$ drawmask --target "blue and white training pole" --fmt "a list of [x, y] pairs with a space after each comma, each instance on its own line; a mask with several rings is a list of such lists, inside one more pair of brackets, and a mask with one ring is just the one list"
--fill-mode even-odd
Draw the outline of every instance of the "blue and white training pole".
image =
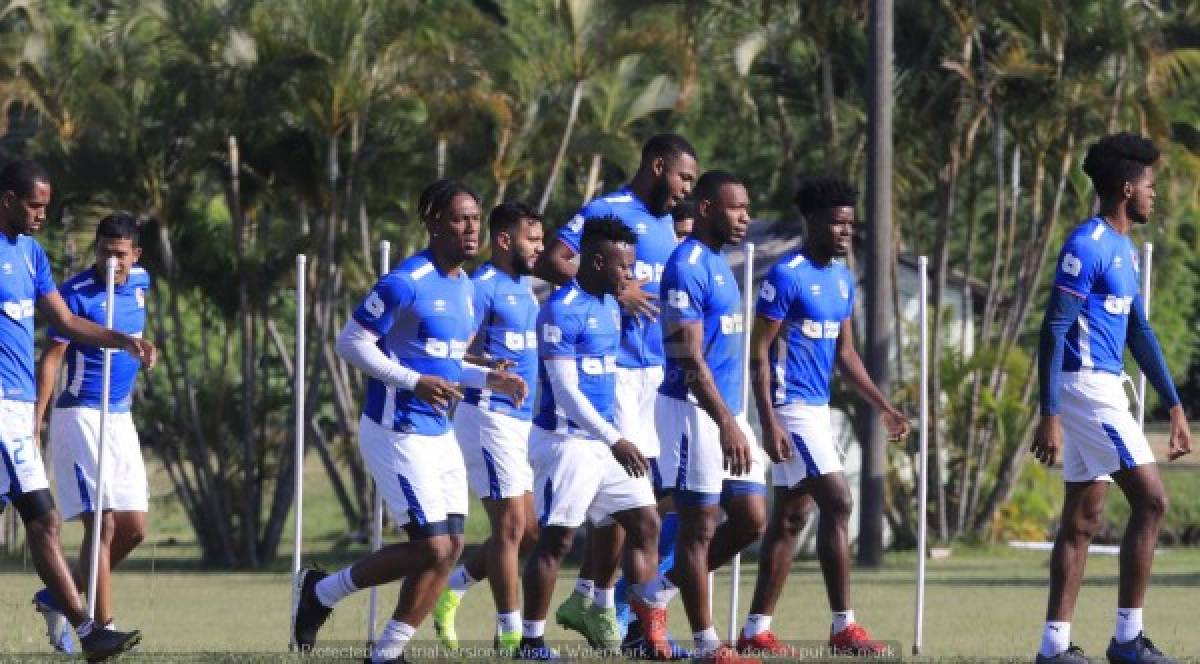
[[[101, 415], [97, 446], [97, 460], [95, 484], [95, 494], [90, 555], [88, 586], [88, 616], [94, 620], [96, 615], [97, 585], [100, 545], [102, 534], [105, 493], [105, 451], [109, 419], [112, 357], [113, 349], [105, 348], [103, 354], [101, 403]], [[117, 261], [116, 257], [108, 257], [106, 264], [106, 320], [105, 327], [111, 331], [114, 326], [115, 294], [115, 284]]]
[[[1153, 244], [1147, 241], [1143, 246], [1141, 265], [1141, 272], [1142, 280], [1141, 289], [1146, 315], [1148, 319], [1150, 314], [1151, 286], [1151, 274], [1153, 251]], [[1147, 382], [1145, 372], [1140, 372], [1137, 387], [1137, 419], [1139, 427], [1144, 431], [1145, 427], [1145, 421]]]
[[[743, 331], [742, 364], [742, 395], [743, 415], [748, 417], [749, 401], [750, 365], [749, 367], [751, 322], [753, 318], [754, 292], [753, 288], [755, 245], [751, 242], [744, 242], [743, 249], [744, 254], [742, 287]], [[731, 583], [728, 624], [728, 639], [735, 644], [738, 637], [738, 619], [741, 567], [741, 557], [740, 552], [734, 555], [731, 566]]]
[[929, 344], [928, 311], [928, 256], [919, 256], [918, 261], [919, 298], [919, 413], [918, 428], [919, 442], [918, 497], [917, 520], [918, 525], [917, 546], [916, 596], [915, 601], [913, 655], [921, 654], [925, 592], [926, 555], [927, 541], [928, 474], [929, 378], [929, 365], [928, 348]]
[[[373, 499], [371, 537], [370, 545], [373, 552], [381, 549], [383, 544], [383, 531], [384, 509], [382, 495], [372, 481], [374, 495]], [[370, 587], [367, 621], [367, 639], [368, 653], [372, 652], [375, 641], [376, 627], [378, 608], [378, 587]], [[390, 241], [381, 239], [379, 246], [379, 279], [387, 274], [390, 269]]]
[[[294, 401], [294, 489], [295, 513], [293, 539], [292, 578], [298, 579], [301, 567], [303, 544], [303, 473], [306, 425], [305, 418], [305, 379], [306, 365], [305, 358], [306, 336], [305, 296], [307, 255], [299, 254], [296, 258], [295, 323], [295, 339], [293, 383]], [[298, 584], [293, 583], [293, 607], [297, 606], [300, 588]], [[294, 635], [289, 638], [290, 649], [295, 650]]]

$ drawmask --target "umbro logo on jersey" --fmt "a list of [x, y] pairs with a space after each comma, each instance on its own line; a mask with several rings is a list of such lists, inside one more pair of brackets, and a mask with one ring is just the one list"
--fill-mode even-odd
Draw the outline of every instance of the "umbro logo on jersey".
[[516, 305], [517, 303], [517, 296], [511, 294], [507, 296], [507, 302], [511, 305]]
[[438, 299], [433, 302], [433, 307], [434, 311], [440, 313], [445, 312], [446, 308], [446, 300]]
[[820, 284], [812, 284], [810, 287], [810, 291], [813, 296], [817, 296], [821, 295], [821, 288]]
[[714, 275], [714, 280], [717, 286], [723, 286], [725, 283], [723, 275], [718, 274]]
[[598, 320], [594, 317], [589, 317], [587, 320], [587, 327], [590, 329], [596, 329], [598, 326]]
[[1082, 269], [1082, 261], [1077, 257], [1070, 253], [1066, 253], [1063, 258], [1061, 268], [1065, 274], [1078, 277], [1081, 273]]
[[1114, 256], [1112, 266], [1114, 269], [1118, 269], [1122, 266], [1123, 262], [1120, 256]]
[[639, 222], [634, 229], [636, 234], [640, 235], [644, 234], [648, 231], [648, 227], [644, 222]]
[[0, 270], [2, 270], [4, 274], [9, 275], [13, 273], [13, 268], [11, 263], [7, 262], [0, 266]]

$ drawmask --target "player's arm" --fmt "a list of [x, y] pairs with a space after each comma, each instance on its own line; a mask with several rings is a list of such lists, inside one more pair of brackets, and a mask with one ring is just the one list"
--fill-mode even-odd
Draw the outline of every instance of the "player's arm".
[[1059, 416], [1059, 391], [1066, 334], [1077, 319], [1085, 304], [1085, 298], [1056, 286], [1051, 291], [1040, 332], [1037, 362], [1038, 366], [1039, 398], [1041, 417], [1031, 449], [1037, 459], [1048, 466], [1055, 463], [1061, 443], [1062, 434]]
[[761, 313], [755, 317], [750, 339], [749, 369], [751, 389], [758, 413], [766, 452], [773, 462], [780, 463], [792, 457], [793, 449], [786, 431], [778, 422], [774, 409], [774, 401], [771, 394], [772, 367], [770, 361], [770, 351], [776, 342], [782, 326], [782, 319], [771, 318]]
[[890, 403], [871, 378], [853, 344], [852, 320], [848, 317], [841, 324], [837, 341], [837, 363], [843, 375], [860, 395], [881, 413], [891, 439], [900, 440], [909, 433], [908, 419]]
[[36, 375], [36, 397], [34, 427], [34, 435], [39, 441], [42, 427], [55, 387], [57, 383], [62, 362], [69, 344], [52, 337], [49, 341], [38, 363]]
[[57, 291], [51, 291], [38, 298], [37, 303], [39, 311], [48, 318], [50, 323], [63, 337], [83, 345], [124, 350], [136, 358], [148, 368], [152, 368], [156, 360], [156, 348], [152, 343], [146, 340], [105, 328], [85, 318], [72, 313], [61, 296]]
[[1135, 360], [1170, 412], [1171, 424], [1170, 444], [1168, 456], [1171, 461], [1189, 453], [1191, 449], [1190, 428], [1160, 345], [1146, 315], [1144, 299], [1140, 295], [1136, 295], [1132, 303], [1127, 332], [1127, 343]]

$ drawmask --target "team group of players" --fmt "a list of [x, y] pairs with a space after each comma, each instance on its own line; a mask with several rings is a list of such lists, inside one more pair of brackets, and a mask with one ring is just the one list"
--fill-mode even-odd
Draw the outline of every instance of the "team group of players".
[[[834, 652], [865, 656], [889, 651], [856, 622], [849, 595], [849, 519], [852, 503], [829, 413], [830, 384], [835, 364], [898, 440], [908, 434], [908, 421], [873, 384], [853, 346], [854, 276], [845, 265], [857, 221], [855, 188], [835, 176], [804, 179], [795, 199], [805, 224], [803, 248], [774, 263], [760, 285], [752, 324], [723, 249], [743, 242], [750, 222], [748, 189], [734, 174], [715, 170], [699, 175], [695, 150], [678, 135], [662, 134], [648, 140], [630, 184], [589, 203], [563, 227], [545, 252], [542, 218], [523, 203], [502, 203], [487, 215], [490, 258], [468, 277], [463, 267], [481, 251], [483, 217], [477, 196], [456, 181], [440, 180], [423, 191], [417, 209], [430, 243], [379, 279], [338, 336], [337, 353], [368, 376], [359, 450], [392, 518], [409, 536], [336, 572], [304, 568], [295, 581], [291, 638], [307, 652], [336, 603], [358, 590], [404, 579], [395, 611], [373, 646], [373, 661], [403, 661], [405, 647], [430, 612], [440, 641], [455, 649], [455, 612], [467, 588], [487, 578], [497, 607], [495, 647], [522, 659], [554, 659], [545, 625], [556, 577], [580, 527], [588, 525], [579, 579], [554, 618], [596, 647], [646, 659], [744, 662], [793, 653], [770, 628], [808, 508], [819, 509], [817, 547], [832, 615], [827, 641]], [[0, 486], [25, 521], [36, 569], [47, 586], [33, 598], [58, 649], [70, 650], [72, 626], [89, 658], [102, 659], [132, 647], [141, 637], [113, 626], [108, 575], [145, 535], [146, 479], [128, 406], [139, 364], [153, 364], [156, 349], [140, 338], [149, 279], [138, 266], [137, 224], [127, 213], [107, 216], [97, 228], [97, 265], [55, 288], [46, 255], [30, 236], [41, 227], [50, 196], [49, 178], [35, 163], [18, 161], [0, 172], [1, 363], [0, 444], [5, 467]], [[1087, 662], [1069, 639], [1070, 617], [1108, 481], [1116, 481], [1131, 504], [1110, 662], [1168, 661], [1141, 631], [1141, 612], [1156, 532], [1166, 501], [1152, 456], [1120, 388], [1126, 344], [1171, 411], [1173, 459], [1190, 451], [1187, 423], [1140, 299], [1129, 227], [1151, 213], [1156, 152], [1147, 140], [1121, 133], [1092, 145], [1084, 165], [1101, 199], [1100, 213], [1074, 230], [1062, 250], [1039, 349], [1042, 417], [1033, 448], [1038, 459], [1052, 464], [1062, 448], [1067, 498], [1053, 558], [1050, 605], [1038, 662]], [[50, 420], [51, 455], [63, 517], [93, 514], [102, 348], [114, 348], [107, 465], [96, 616], [88, 618], [77, 589], [86, 582], [87, 566], [68, 567], [58, 542], [59, 519], [39, 454], [41, 425], [65, 356], [67, 380]], [[754, 601], [736, 644], [721, 643], [709, 612], [708, 574], [762, 537]], [[481, 498], [492, 527], [490, 539], [459, 565], [469, 490]], [[695, 639], [689, 652], [666, 634], [666, 608], [679, 594]], [[103, 263], [117, 257], [115, 330], [105, 330]], [[33, 377], [33, 309], [50, 316], [49, 345]], [[748, 422], [745, 386], [755, 399], [763, 439], [757, 442]], [[558, 287], [540, 307], [533, 290], [533, 275]], [[742, 351], [748, 343], [750, 386], [743, 385]], [[775, 495], [769, 517], [766, 500], [768, 464]]]

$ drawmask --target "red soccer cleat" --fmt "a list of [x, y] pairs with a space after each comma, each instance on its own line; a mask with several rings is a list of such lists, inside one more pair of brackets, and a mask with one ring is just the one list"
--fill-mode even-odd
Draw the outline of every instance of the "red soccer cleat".
[[759, 659], [744, 656], [738, 653], [738, 651], [728, 645], [723, 644], [714, 651], [706, 655], [693, 657], [692, 661], [697, 664], [762, 664]]
[[777, 657], [789, 657], [793, 655], [792, 648], [781, 642], [772, 631], [768, 630], [759, 633], [753, 637], [746, 637], [743, 631], [737, 642], [737, 649], [741, 654], [746, 655]]
[[856, 623], [848, 626], [841, 631], [830, 636], [829, 643], [834, 655], [855, 656], [875, 656], [893, 654], [890, 645], [884, 642], [872, 640], [866, 629]]
[[631, 593], [629, 599], [629, 605], [643, 628], [644, 650], [648, 659], [659, 661], [668, 661], [673, 658], [674, 650], [667, 634], [667, 612], [665, 608], [658, 608], [650, 606], [641, 598]]

